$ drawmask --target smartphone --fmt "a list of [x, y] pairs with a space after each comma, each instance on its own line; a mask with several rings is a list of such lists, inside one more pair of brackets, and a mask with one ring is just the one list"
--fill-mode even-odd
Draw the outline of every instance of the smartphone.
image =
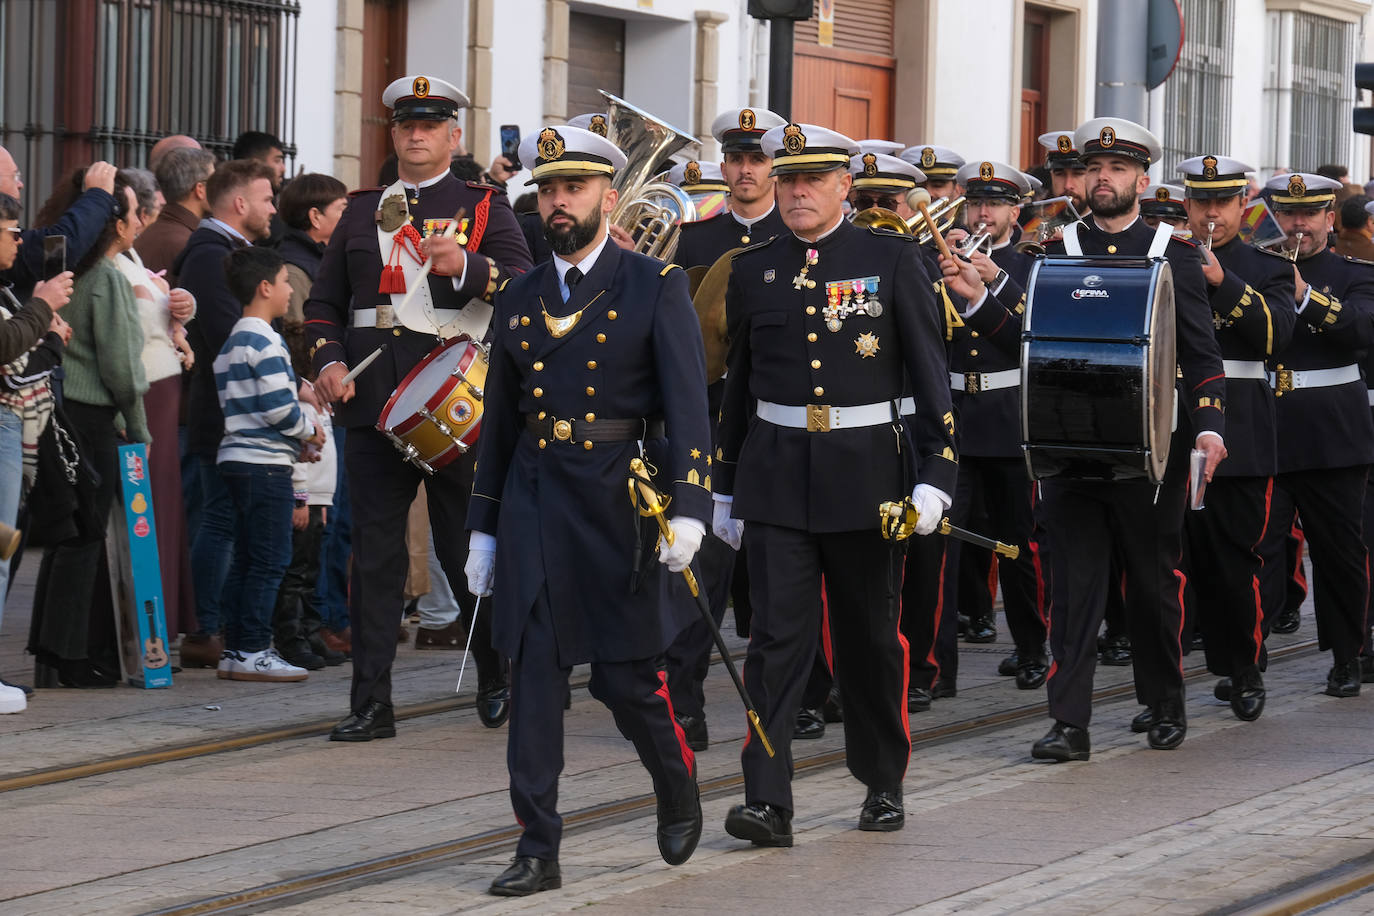
[[49, 235], [44, 237], [43, 252], [42, 280], [48, 280], [60, 274], [66, 270], [66, 237], [61, 235]]
[[516, 171], [521, 171], [523, 167], [518, 158], [518, 151], [520, 143], [520, 130], [518, 125], [500, 125], [501, 154], [511, 163], [511, 168]]

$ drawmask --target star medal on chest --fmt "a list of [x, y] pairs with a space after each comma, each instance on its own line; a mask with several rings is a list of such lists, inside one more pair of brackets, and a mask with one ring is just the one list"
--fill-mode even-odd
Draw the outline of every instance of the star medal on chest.
[[817, 250], [809, 247], [806, 251], [806, 262], [798, 274], [793, 280], [794, 289], [799, 290], [804, 288], [811, 289], [815, 287], [815, 281], [807, 277], [810, 268], [819, 262], [819, 254]]
[[870, 332], [861, 333], [855, 341], [856, 351], [862, 358], [875, 358], [880, 349], [879, 338], [874, 334]]

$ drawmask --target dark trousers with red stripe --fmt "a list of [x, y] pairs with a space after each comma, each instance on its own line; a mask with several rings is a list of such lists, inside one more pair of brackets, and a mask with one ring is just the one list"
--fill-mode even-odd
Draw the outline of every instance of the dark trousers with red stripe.
[[909, 538], [901, 596], [901, 631], [909, 646], [909, 681], [911, 686], [930, 689], [938, 678], [952, 683], [956, 682], [958, 665], [957, 624], [957, 577], [951, 574], [950, 561], [958, 546], [942, 535]]
[[1222, 677], [1234, 677], [1250, 666], [1266, 667], [1264, 640], [1269, 631], [1264, 619], [1260, 585], [1263, 565], [1259, 549], [1267, 531], [1274, 484], [1272, 477], [1217, 477], [1206, 487], [1204, 509], [1187, 513], [1189, 552], [1187, 569], [1194, 595], [1208, 670]]
[[[557, 860], [563, 821], [557, 810], [558, 779], [563, 767], [563, 711], [571, 668], [559, 667], [557, 642], [546, 592], [542, 590], [526, 623], [518, 654], [511, 661], [511, 698], [507, 757], [513, 809], [524, 829], [516, 855]], [[691, 796], [695, 769], [694, 756], [674, 718], [665, 679], [654, 660], [592, 663], [589, 692], [611, 710], [618, 729], [633, 745], [652, 778], [654, 791], [662, 802], [682, 802]]]
[[828, 601], [830, 632], [836, 668], [840, 675], [847, 762], [850, 772], [865, 785], [880, 792], [900, 789], [911, 751], [906, 708], [906, 645], [899, 632], [899, 592], [902, 580], [903, 544], [883, 540], [877, 530], [821, 534], [748, 521], [745, 530], [754, 617], [743, 677], [777, 755], [769, 758], [757, 738], [749, 737], [741, 754], [747, 802], [769, 804], [793, 811], [791, 733], [815, 656], [820, 625], [822, 576]]
[[1108, 482], [1057, 480], [1042, 480], [1043, 518], [1052, 547], [1052, 593], [1049, 639], [1054, 662], [1047, 683], [1050, 714], [1053, 718], [1084, 729], [1089, 725], [1098, 631], [1104, 616], [1114, 547], [1122, 564], [1128, 630], [1132, 643], [1136, 693], [1141, 703], [1154, 708], [1168, 699], [1182, 701], [1180, 577], [1175, 568], [1179, 564], [1189, 448], [1175, 448], [1162, 485], [1157, 488], [1145, 481]]
[[1311, 558], [1313, 600], [1320, 649], [1331, 650], [1337, 663], [1356, 658], [1365, 639], [1369, 586], [1367, 562], [1368, 554], [1362, 539], [1362, 509], [1368, 472], [1367, 466], [1282, 472], [1276, 476], [1271, 512], [1273, 523], [1259, 551], [1266, 564], [1260, 587], [1266, 615], [1270, 621], [1283, 609], [1292, 575], [1284, 561], [1290, 521], [1296, 513], [1301, 519], [1303, 535]]

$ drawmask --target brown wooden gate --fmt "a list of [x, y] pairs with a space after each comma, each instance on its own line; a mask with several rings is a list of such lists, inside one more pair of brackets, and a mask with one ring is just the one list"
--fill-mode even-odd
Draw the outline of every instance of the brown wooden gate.
[[381, 165], [394, 152], [390, 136], [390, 112], [382, 103], [381, 98], [386, 86], [392, 81], [404, 75], [406, 42], [406, 5], [404, 0], [365, 0], [364, 7], [362, 90], [359, 185], [366, 187], [377, 183]]
[[892, 137], [894, 130], [894, 63], [892, 41], [894, 0], [834, 0], [834, 47], [822, 47], [818, 42], [818, 21], [815, 15], [808, 21], [796, 23], [795, 39], [792, 120], [827, 126], [855, 139]]

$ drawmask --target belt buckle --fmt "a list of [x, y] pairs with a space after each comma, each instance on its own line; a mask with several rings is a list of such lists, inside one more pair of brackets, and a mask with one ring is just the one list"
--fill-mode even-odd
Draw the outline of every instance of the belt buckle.
[[376, 308], [376, 320], [375, 327], [379, 329], [391, 329], [395, 327], [395, 311], [394, 306], [390, 303], [381, 303]]
[[1278, 369], [1276, 373], [1276, 392], [1280, 394], [1294, 390], [1294, 372], [1290, 369]]
[[556, 440], [565, 442], [571, 440], [572, 436], [572, 423], [568, 420], [557, 420], [553, 423], [552, 430], [553, 436]]
[[966, 393], [979, 393], [981, 389], [981, 379], [982, 373], [978, 372], [965, 372], [964, 388]]
[[830, 432], [830, 406], [810, 404], [807, 407], [807, 432]]

